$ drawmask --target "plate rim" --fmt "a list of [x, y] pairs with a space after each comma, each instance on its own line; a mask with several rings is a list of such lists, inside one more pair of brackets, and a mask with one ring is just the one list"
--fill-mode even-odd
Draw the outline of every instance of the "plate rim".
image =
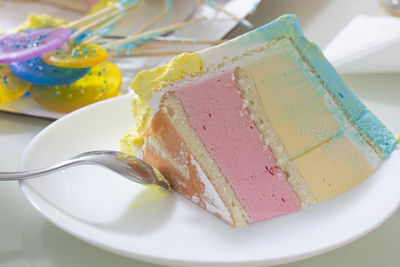
[[[67, 218], [75, 223], [82, 224], [86, 224], [78, 220], [61, 211], [55, 206], [50, 203], [37, 192], [22, 180], [20, 180], [19, 185], [24, 196], [35, 209], [47, 220], [62, 230], [81, 240], [101, 249], [129, 258], [157, 264], [163, 264], [185, 266], [202, 266], [211, 264], [221, 266], [250, 266], [260, 264], [283, 264], [297, 261], [320, 255], [338, 248], [350, 243], [373, 231], [381, 225], [396, 212], [400, 205], [400, 197], [396, 203], [393, 202], [391, 206], [386, 208], [383, 216], [377, 216], [373, 222], [369, 222], [367, 226], [362, 227], [362, 230], [348, 237], [348, 235], [341, 238], [341, 240], [333, 244], [332, 242], [321, 247], [318, 247], [305, 252], [301, 252], [285, 257], [271, 257], [268, 259], [260, 259], [241, 261], [231, 261], [227, 260], [221, 261], [193, 260], [177, 259], [159, 256], [155, 254], [147, 254], [135, 252], [125, 249], [119, 249], [111, 245], [101, 243], [94, 237], [88, 236], [78, 231], [74, 231], [65, 220], [57, 221], [46, 209], [50, 208], [55, 212], [61, 213]], [[99, 106], [105, 106], [112, 102], [127, 101], [133, 96], [129, 94], [119, 96], [89, 105], [85, 107], [72, 112], [55, 121], [46, 127], [35, 136], [29, 143], [23, 151], [18, 166], [19, 171], [27, 160], [29, 154], [46, 133], [61, 123], [72, 118]], [[46, 203], [47, 207], [41, 207], [41, 201]], [[394, 152], [400, 153], [399, 148], [397, 147]]]

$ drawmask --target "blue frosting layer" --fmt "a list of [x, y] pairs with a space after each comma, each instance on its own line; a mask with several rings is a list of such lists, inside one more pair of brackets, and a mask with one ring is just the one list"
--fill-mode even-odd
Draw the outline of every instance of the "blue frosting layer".
[[304, 36], [295, 15], [285, 15], [268, 24], [237, 38], [232, 42], [228, 42], [224, 45], [233, 47], [235, 46], [252, 45], [266, 42], [282, 38], [290, 38], [302, 55], [304, 59], [308, 62], [325, 85], [325, 86], [336, 99], [338, 103], [362, 134], [369, 137], [384, 156], [386, 159], [396, 147], [397, 141], [393, 135], [365, 106], [352, 92], [346, 85], [343, 80], [315, 44], [308, 41]]

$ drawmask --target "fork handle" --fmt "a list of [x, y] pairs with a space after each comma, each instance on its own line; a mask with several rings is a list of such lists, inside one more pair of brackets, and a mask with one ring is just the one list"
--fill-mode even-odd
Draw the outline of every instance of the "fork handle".
[[76, 159], [70, 159], [72, 160], [65, 161], [50, 167], [40, 169], [36, 170], [25, 171], [11, 172], [0, 172], [0, 181], [8, 181], [21, 180], [34, 178], [38, 177], [59, 171], [71, 166], [81, 165], [83, 164], [87, 164], [89, 163], [82, 160]]

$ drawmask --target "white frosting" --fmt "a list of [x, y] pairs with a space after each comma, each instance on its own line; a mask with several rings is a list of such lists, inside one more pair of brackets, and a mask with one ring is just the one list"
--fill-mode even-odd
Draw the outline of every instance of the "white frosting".
[[204, 187], [204, 192], [203, 199], [206, 206], [206, 209], [213, 213], [219, 214], [223, 219], [231, 224], [233, 224], [230, 214], [228, 210], [208, 178], [203, 171], [201, 167], [198, 163], [193, 157], [191, 154], [191, 162], [196, 168], [198, 176], [201, 182], [203, 183]]
[[151, 136], [149, 136], [146, 141], [148, 145], [151, 145], [157, 152], [160, 155], [165, 159], [176, 169], [186, 178], [189, 177], [189, 171], [185, 157], [180, 158], [185, 153], [181, 152], [178, 159], [172, 158], [168, 152], [164, 147], [163, 145], [158, 142]]

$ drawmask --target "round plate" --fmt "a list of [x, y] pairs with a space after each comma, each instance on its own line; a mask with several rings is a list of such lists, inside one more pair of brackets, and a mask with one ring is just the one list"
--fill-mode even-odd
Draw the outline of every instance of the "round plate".
[[[157, 195], [145, 187], [131, 182], [108, 170], [93, 166], [79, 166], [41, 178], [21, 182], [21, 187], [28, 200], [50, 221], [67, 232], [94, 245], [115, 253], [144, 261], [166, 265], [210, 265], [241, 266], [277, 264], [289, 262], [317, 255], [341, 246], [364, 235], [378, 226], [393, 214], [400, 202], [398, 174], [400, 170], [400, 152], [397, 148], [372, 177], [343, 195], [308, 209], [237, 229], [232, 228], [212, 215], [176, 193]], [[48, 166], [84, 151], [107, 149], [119, 150], [119, 138], [134, 124], [130, 112], [131, 96], [127, 95], [97, 103], [76, 111], [60, 119], [41, 132], [26, 148], [19, 169], [30, 169]]]

